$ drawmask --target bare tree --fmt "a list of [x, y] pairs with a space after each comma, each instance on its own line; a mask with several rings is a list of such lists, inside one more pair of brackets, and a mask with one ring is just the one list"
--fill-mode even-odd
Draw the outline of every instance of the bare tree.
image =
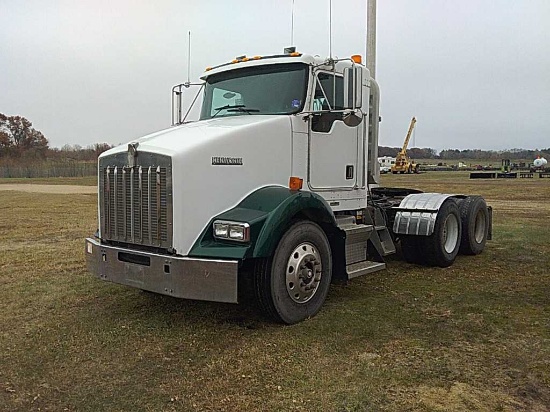
[[3, 155], [7, 154], [19, 157], [26, 152], [30, 152], [34, 156], [45, 157], [48, 147], [48, 141], [41, 132], [33, 128], [31, 122], [23, 116], [8, 116], [0, 113], [0, 154]]

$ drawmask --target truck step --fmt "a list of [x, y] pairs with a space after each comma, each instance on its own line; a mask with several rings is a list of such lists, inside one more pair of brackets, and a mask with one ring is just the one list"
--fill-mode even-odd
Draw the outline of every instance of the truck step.
[[378, 235], [380, 242], [381, 255], [385, 256], [396, 253], [396, 249], [390, 234], [389, 230], [386, 225], [386, 220], [379, 209], [376, 209], [375, 212], [374, 221], [375, 229]]
[[392, 254], [396, 252], [395, 244], [394, 244], [390, 234], [388, 228], [385, 226], [379, 229], [377, 227], [377, 231], [379, 238], [382, 251], [382, 255], [385, 256]]
[[352, 264], [346, 266], [346, 271], [348, 275], [348, 280], [353, 278], [385, 269], [386, 264], [381, 262], [365, 261], [356, 263]]
[[347, 265], [367, 260], [367, 251], [368, 241], [371, 237], [374, 231], [373, 225], [354, 224], [349, 225], [343, 225], [339, 227], [346, 232], [345, 248], [345, 256]]

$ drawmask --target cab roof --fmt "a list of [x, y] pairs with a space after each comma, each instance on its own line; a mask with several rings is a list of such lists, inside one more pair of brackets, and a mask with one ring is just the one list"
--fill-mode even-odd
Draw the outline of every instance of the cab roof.
[[[214, 74], [246, 67], [250, 67], [275, 64], [302, 63], [313, 66], [319, 66], [328, 65], [330, 59], [294, 52], [289, 54], [284, 54], [248, 57], [249, 56], [240, 56], [231, 61], [212, 67], [208, 67], [200, 77], [202, 80], [206, 80], [210, 76]], [[342, 71], [344, 67], [349, 67], [353, 63], [350, 61], [339, 61], [336, 66], [338, 72]]]

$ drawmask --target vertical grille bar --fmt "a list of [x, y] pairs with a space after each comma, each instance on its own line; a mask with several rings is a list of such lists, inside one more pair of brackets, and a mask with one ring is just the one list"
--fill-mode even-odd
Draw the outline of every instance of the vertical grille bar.
[[123, 197], [123, 206], [122, 204], [123, 214], [124, 228], [123, 232], [125, 241], [127, 238], [127, 199], [128, 201], [126, 186], [127, 176], [127, 172], [126, 167], [123, 167], [122, 179]]
[[149, 166], [148, 171], [148, 178], [147, 176], [148, 182], [148, 193], [147, 197], [148, 205], [148, 230], [149, 244], [152, 244], [152, 212], [151, 208], [152, 200], [151, 201], [152, 196], [152, 192], [151, 188], [152, 184], [152, 168], [153, 167]]
[[138, 173], [139, 185], [138, 184], [139, 192], [139, 215], [140, 221], [139, 225], [140, 235], [140, 241], [143, 242], [143, 192], [142, 177], [142, 173], [143, 171], [141, 166], [140, 165]]
[[131, 230], [130, 237], [133, 244], [135, 242], [134, 229], [134, 201], [133, 203], [134, 195], [134, 168], [132, 167], [130, 171], [130, 209], [131, 207], [130, 214], [130, 232]]
[[115, 166], [114, 171], [114, 182], [113, 186], [114, 192], [114, 237], [117, 238], [118, 236], [118, 195], [117, 191], [118, 181], [118, 168], [119, 167]]
[[157, 207], [156, 211], [157, 215], [157, 239], [160, 245], [161, 239], [161, 184], [161, 169], [159, 165], [156, 170], [156, 195]]
[[106, 170], [106, 213], [105, 226], [106, 226], [105, 230], [108, 236], [111, 236], [110, 231], [110, 217], [111, 213], [110, 198], [110, 167], [107, 167]]

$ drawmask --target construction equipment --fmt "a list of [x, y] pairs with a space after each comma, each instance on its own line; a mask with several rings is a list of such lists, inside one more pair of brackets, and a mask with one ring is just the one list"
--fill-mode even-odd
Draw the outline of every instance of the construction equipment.
[[407, 148], [416, 123], [416, 119], [414, 116], [411, 120], [407, 134], [402, 148], [398, 154], [397, 153], [395, 164], [391, 168], [392, 174], [402, 173], [418, 173], [419, 171], [418, 166], [415, 162], [411, 160], [407, 154]]

